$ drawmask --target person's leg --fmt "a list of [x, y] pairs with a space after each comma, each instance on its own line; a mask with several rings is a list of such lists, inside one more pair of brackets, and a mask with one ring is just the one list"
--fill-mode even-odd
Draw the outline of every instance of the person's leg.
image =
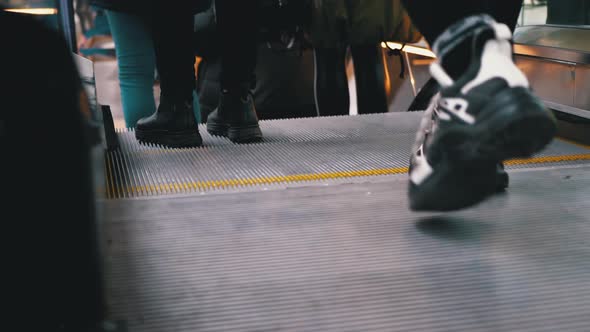
[[488, 0], [487, 4], [489, 8], [488, 14], [492, 16], [497, 22], [505, 24], [513, 31], [516, 27], [522, 6], [523, 0], [501, 1], [492, 0]]
[[219, 102], [220, 88], [219, 80], [220, 66], [220, 59], [219, 52], [220, 44], [217, 31], [214, 4], [210, 0], [210, 7], [206, 10], [195, 15], [193, 45], [196, 55], [201, 58], [197, 70], [197, 74], [196, 91], [198, 95], [198, 101], [200, 109], [200, 123], [205, 123], [208, 117], [217, 107]]
[[237, 143], [246, 143], [262, 140], [262, 134], [259, 127], [251, 91], [255, 84], [254, 72], [257, 59], [257, 29], [258, 0], [215, 0], [215, 9], [219, 36], [221, 63], [221, 93], [219, 105], [216, 111], [210, 114], [207, 120], [207, 129], [212, 135], [225, 136]]
[[[545, 147], [552, 139], [556, 130], [555, 120], [550, 112], [530, 90], [528, 80], [513, 62], [510, 28], [505, 24], [496, 22], [488, 13], [491, 7], [482, 2], [459, 0], [443, 2], [448, 15], [442, 16], [429, 15], [443, 10], [442, 4], [436, 0], [409, 0], [404, 2], [413, 21], [433, 47], [438, 59], [431, 66], [431, 74], [443, 88], [433, 99], [421, 124], [411, 158], [409, 195], [411, 208], [415, 210], [452, 210], [466, 207], [477, 203], [496, 192], [498, 181], [498, 164], [507, 159], [529, 156]], [[504, 2], [508, 9], [518, 10], [521, 1]]]
[[218, 106], [220, 97], [220, 87], [219, 78], [221, 65], [220, 63], [220, 59], [216, 57], [212, 57], [210, 58], [203, 58], [199, 64], [197, 88], [199, 96], [199, 101], [202, 113], [202, 117], [201, 121], [205, 122], [208, 117]]
[[123, 113], [127, 128], [134, 128], [138, 120], [154, 113], [156, 109], [154, 98], [154, 83], [155, 59], [154, 48], [150, 33], [143, 19], [135, 15], [108, 10], [106, 13], [115, 45], [118, 65], [118, 71]]
[[351, 47], [354, 66], [357, 96], [358, 114], [381, 113], [386, 113], [388, 108], [385, 90], [385, 74], [380, 44], [372, 44], [370, 45], [357, 45]]
[[232, 90], [243, 90], [245, 84], [248, 87], [255, 84], [254, 74], [257, 58], [257, 34], [258, 28], [257, 26], [258, 0], [244, 0], [240, 1], [226, 0], [216, 0], [215, 5], [218, 34], [220, 41], [222, 69], [221, 72], [221, 83], [223, 89]]
[[317, 113], [321, 116], [350, 115], [350, 100], [347, 74], [346, 73], [346, 49], [314, 48], [315, 68], [315, 94]]
[[149, 117], [139, 120], [135, 133], [137, 139], [143, 142], [158, 144], [173, 147], [187, 147], [198, 146], [202, 144], [201, 137], [198, 132], [198, 124], [194, 113], [193, 100], [195, 85], [195, 74], [194, 65], [195, 61], [194, 48], [192, 44], [194, 29], [194, 16], [189, 2], [181, 2], [172, 6], [158, 1], [150, 18], [149, 23], [153, 38], [157, 69], [160, 77], [160, 87], [161, 91], [160, 104], [156, 112]]
[[[491, 16], [497, 21], [505, 24], [514, 30], [522, 4], [522, 0], [508, 0], [504, 1], [492, 0], [482, 0], [478, 1], [468, 0], [439, 1], [433, 0], [404, 0], [404, 5], [411, 17], [413, 22], [417, 26], [428, 42], [434, 48], [436, 48], [435, 42], [439, 36], [453, 24], [468, 17], [480, 14], [485, 13]], [[455, 77], [461, 74], [469, 62], [464, 60], [471, 56], [469, 41], [459, 37], [455, 42], [459, 44], [452, 48], [452, 54], [450, 54], [443, 59], [442, 65], [451, 77]]]
[[[510, 1], [487, 1], [486, 6], [489, 6], [489, 13], [497, 22], [506, 24], [513, 32], [516, 27], [523, 0], [517, 0], [518, 5]], [[411, 105], [408, 110], [413, 111], [422, 110], [426, 109], [425, 105], [429, 102], [430, 98], [440, 90], [440, 87], [434, 78], [431, 78], [420, 91]], [[432, 33], [428, 33], [430, 41], [434, 38], [431, 34], [438, 35], [440, 32], [434, 32]], [[460, 63], [456, 65], [460, 68], [463, 67]], [[451, 68], [449, 71], [453, 71]]]
[[[522, 0], [517, 0], [518, 4], [510, 1], [489, 1], [484, 3], [490, 15], [494, 17], [496, 21], [506, 24], [513, 31], [515, 29], [521, 9]], [[426, 109], [432, 97], [440, 91], [440, 86], [435, 78], [430, 78], [428, 82], [424, 85], [410, 106], [408, 111], [422, 111]], [[497, 180], [496, 190], [499, 192], [504, 191], [507, 187], [509, 182], [508, 175], [505, 170], [502, 163], [499, 163], [497, 169], [496, 182]], [[463, 64], [459, 61], [456, 63], [447, 63], [447, 67], [457, 66], [456, 67], [462, 68]], [[450, 67], [450, 71], [454, 71]]]
[[180, 5], [185, 2], [180, 2], [180, 4], [174, 6], [166, 5], [158, 6], [150, 23], [151, 25], [156, 57], [156, 63], [160, 79], [160, 85], [163, 96], [172, 101], [179, 102], [183, 102], [192, 101], [195, 84], [195, 76], [194, 65], [195, 61], [194, 48], [192, 44], [194, 29], [194, 16], [187, 6]]

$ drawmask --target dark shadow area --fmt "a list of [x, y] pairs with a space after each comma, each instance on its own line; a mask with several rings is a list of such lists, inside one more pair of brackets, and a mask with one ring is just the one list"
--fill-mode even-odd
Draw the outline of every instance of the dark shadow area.
[[456, 241], [466, 242], [479, 241], [485, 233], [489, 233], [489, 225], [474, 221], [450, 216], [434, 216], [421, 219], [421, 220], [416, 223], [417, 230], [424, 234], [434, 237]]
[[13, 310], [3, 323], [7, 325], [19, 326], [21, 331], [59, 331], [68, 332], [89, 331], [105, 319], [102, 272], [97, 237], [97, 213], [93, 178], [95, 174], [91, 152], [97, 144], [88, 98], [81, 84], [81, 78], [66, 42], [60, 34], [39, 21], [35, 15], [6, 12], [0, 7], [0, 30], [5, 32], [2, 37], [3, 48], [0, 57], [0, 97], [4, 106], [0, 115], [0, 148], [3, 153], [2, 169], [4, 196], [9, 200], [3, 201], [2, 210], [6, 223], [5, 234], [11, 234], [4, 243], [11, 254], [2, 269], [10, 289], [17, 292], [6, 300]]

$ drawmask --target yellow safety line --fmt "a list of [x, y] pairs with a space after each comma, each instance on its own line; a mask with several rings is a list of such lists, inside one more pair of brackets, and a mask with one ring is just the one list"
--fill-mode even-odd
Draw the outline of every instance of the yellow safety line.
[[[396, 168], [386, 168], [366, 170], [356, 170], [332, 172], [300, 174], [279, 176], [227, 179], [200, 181], [194, 181], [179, 183], [149, 184], [151, 185], [127, 187], [123, 190], [131, 195], [136, 192], [146, 191], [149, 189], [161, 192], [171, 191], [178, 192], [182, 192], [182, 188], [189, 188], [197, 189], [201, 191], [213, 188], [228, 188], [244, 186], [266, 185], [282, 183], [293, 183], [331, 179], [337, 179], [402, 174], [408, 172], [408, 167], [400, 167]], [[590, 153], [588, 154], [580, 154], [557, 156], [549, 156], [524, 159], [515, 159], [506, 161], [505, 165], [509, 166], [516, 165], [542, 164], [572, 161], [590, 160]], [[110, 188], [111, 198], [115, 198], [115, 192], [114, 188]]]
[[302, 174], [279, 176], [259, 177], [251, 178], [224, 179], [209, 181], [194, 181], [182, 183], [165, 184], [158, 184], [146, 186], [136, 186], [124, 188], [130, 194], [144, 190], [148, 187], [154, 187], [160, 191], [172, 191], [171, 189], [177, 189], [173, 191], [178, 192], [181, 187], [187, 187], [199, 189], [224, 188], [229, 188], [233, 187], [283, 183], [292, 183], [330, 179], [348, 178], [369, 176], [390, 175], [408, 173], [408, 167], [401, 167], [397, 168], [389, 168], [368, 170], [364, 170], [318, 173]]
[[509, 166], [512, 165], [523, 165], [534, 164], [555, 163], [560, 162], [571, 161], [590, 160], [590, 154], [576, 154], [572, 155], [550, 156], [530, 158], [528, 159], [516, 159], [505, 161], [505, 165]]

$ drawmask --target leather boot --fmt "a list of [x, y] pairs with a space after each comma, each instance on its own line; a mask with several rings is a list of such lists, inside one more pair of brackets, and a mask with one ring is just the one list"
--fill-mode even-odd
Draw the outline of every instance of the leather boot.
[[157, 111], [149, 117], [143, 118], [138, 121], [135, 132], [136, 137], [140, 142], [156, 144], [176, 148], [201, 146], [202, 140], [198, 130], [198, 125], [194, 115], [192, 101], [174, 102], [162, 95], [160, 101]]
[[258, 123], [258, 119], [255, 108], [253, 98], [248, 88], [243, 87], [234, 91], [222, 90], [218, 108], [208, 116], [207, 123], [207, 130], [211, 135], [227, 137], [234, 143], [249, 143], [261, 141], [263, 136]]

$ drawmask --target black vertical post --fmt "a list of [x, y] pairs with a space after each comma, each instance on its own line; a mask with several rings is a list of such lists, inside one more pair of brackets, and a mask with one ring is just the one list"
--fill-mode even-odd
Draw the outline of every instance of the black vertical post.
[[59, 17], [60, 29], [63, 34], [67, 44], [71, 52], [77, 53], [77, 43], [74, 13], [73, 0], [57, 0], [57, 5]]

